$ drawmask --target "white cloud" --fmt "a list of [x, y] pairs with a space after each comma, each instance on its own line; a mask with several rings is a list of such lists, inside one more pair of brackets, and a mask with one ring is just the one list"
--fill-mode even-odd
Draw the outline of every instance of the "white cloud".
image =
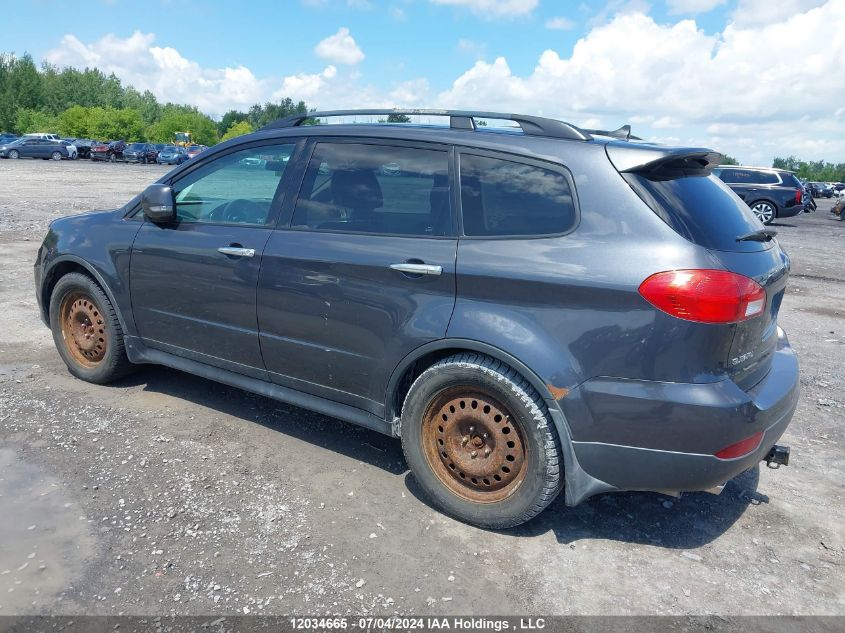
[[576, 123], [598, 117], [605, 127], [615, 127], [638, 115], [643, 124], [637, 132], [648, 134], [649, 130], [673, 129], [673, 135], [707, 143], [709, 138], [726, 144], [721, 147], [733, 155], [731, 136], [707, 131], [707, 125], [729, 123], [746, 130], [737, 136], [760, 139], [753, 155], [762, 161], [767, 152], [794, 153], [791, 147], [808, 146], [798, 139], [814, 133], [828, 140], [826, 147], [835, 149], [840, 160], [845, 159], [845, 133], [834, 115], [835, 105], [843, 103], [845, 85], [829, 79], [841, 74], [841, 60], [845, 58], [845, 39], [820, 35], [845, 32], [845, 1], [835, 0], [810, 11], [794, 13], [777, 23], [745, 26], [729, 24], [721, 34], [708, 35], [690, 19], [662, 25], [641, 12], [617, 14], [609, 23], [594, 28], [576, 43], [570, 56], [564, 58], [554, 49], [543, 52], [532, 72], [522, 75], [514, 73], [505, 57], [475, 63], [438, 96], [436, 106], [473, 108], [493, 104], [500, 110], [530, 112], [567, 118]]
[[[739, 0], [736, 8], [731, 17], [733, 24], [739, 27], [752, 27], [777, 23], [797, 14], [801, 14], [825, 4], [825, 0]], [[828, 0], [826, 4], [837, 3], [841, 4], [841, 0]]]
[[697, 14], [709, 12], [719, 6], [725, 4], [728, 0], [666, 0], [670, 14]]
[[338, 32], [324, 39], [318, 43], [314, 50], [318, 56], [331, 62], [348, 65], [355, 65], [364, 59], [364, 54], [355, 41], [347, 27], [341, 27]]
[[430, 88], [428, 80], [423, 78], [403, 82], [394, 87], [389, 94], [392, 107], [413, 107], [425, 102], [429, 98]]
[[489, 18], [497, 18], [529, 15], [538, 6], [538, 0], [429, 0], [435, 4], [457, 6], [466, 8], [478, 15]]
[[574, 28], [575, 22], [568, 18], [561, 16], [549, 18], [545, 23], [545, 28], [552, 30], [570, 30]]
[[[221, 68], [204, 68], [172, 48], [156, 46], [155, 35], [136, 32], [126, 39], [110, 35], [88, 44], [69, 34], [44, 59], [61, 66], [96, 66], [141, 90], [150, 89], [161, 99], [194, 104], [216, 116], [231, 108], [245, 109], [254, 103], [287, 96], [323, 109], [365, 107], [445, 107], [524, 112], [562, 118], [587, 127], [611, 129], [630, 121], [637, 135], [668, 142], [710, 146], [735, 156], [745, 163], [770, 163], [772, 156], [795, 154], [807, 159], [845, 160], [845, 83], [832, 79], [841, 75], [841, 60], [845, 58], [845, 39], [833, 35], [845, 32], [845, 1], [803, 4], [774, 22], [752, 19], [756, 0], [740, 0], [735, 18], [718, 33], [706, 32], [692, 19], [658, 22], [629, 2], [613, 1], [614, 17], [589, 29], [569, 51], [546, 49], [531, 70], [518, 73], [505, 57], [474, 61], [450, 76], [445, 90], [432, 77], [411, 79], [387, 87], [378, 76], [372, 85], [356, 66], [349, 68], [332, 59], [321, 69], [298, 68], [288, 76], [256, 77], [248, 67], [237, 65]], [[469, 41], [457, 47], [472, 53]]]
[[310, 100], [322, 91], [326, 86], [328, 81], [334, 79], [337, 75], [337, 70], [335, 66], [329, 65], [321, 73], [315, 74], [302, 73], [285, 77], [282, 82], [281, 87], [272, 94], [272, 99], [277, 100], [288, 97], [296, 101], [299, 100]]
[[266, 93], [267, 83], [258, 80], [246, 66], [215, 68], [204, 68], [195, 62], [185, 58], [175, 48], [154, 46], [155, 34], [135, 31], [129, 38], [122, 38], [109, 34], [90, 44], [85, 44], [73, 35], [64, 35], [58, 47], [48, 52], [44, 57], [46, 61], [59, 66], [96, 67], [107, 74], [114, 73], [123, 81], [141, 91], [151, 90], [160, 100], [195, 104], [203, 111], [220, 114], [231, 107], [246, 107], [260, 100]]

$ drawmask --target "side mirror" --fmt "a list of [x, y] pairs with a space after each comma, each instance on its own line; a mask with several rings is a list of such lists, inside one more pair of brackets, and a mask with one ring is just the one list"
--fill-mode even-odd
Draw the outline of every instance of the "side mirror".
[[152, 184], [147, 187], [142, 194], [141, 201], [142, 209], [145, 217], [152, 222], [159, 224], [175, 223], [176, 217], [175, 203], [172, 190], [169, 186], [161, 184]]

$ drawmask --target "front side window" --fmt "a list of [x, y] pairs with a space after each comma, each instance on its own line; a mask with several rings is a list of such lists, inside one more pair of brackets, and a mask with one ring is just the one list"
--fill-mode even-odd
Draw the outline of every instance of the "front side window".
[[466, 154], [462, 154], [460, 160], [461, 201], [464, 233], [469, 236], [520, 236], [553, 235], [569, 231], [576, 223], [576, 211], [570, 182], [561, 172], [515, 161]]
[[452, 226], [448, 179], [448, 155], [447, 151], [353, 143], [318, 143], [310, 160], [296, 205], [292, 222], [292, 228], [320, 230], [420, 236], [444, 236], [450, 234]]
[[172, 184], [175, 198], [177, 219], [181, 222], [226, 223], [256, 225], [267, 224], [271, 206], [286, 166], [294, 149], [294, 144], [255, 147], [224, 155], [200, 167]]

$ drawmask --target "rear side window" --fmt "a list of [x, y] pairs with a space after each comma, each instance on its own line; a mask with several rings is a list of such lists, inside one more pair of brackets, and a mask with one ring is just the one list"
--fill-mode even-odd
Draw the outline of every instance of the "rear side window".
[[773, 172], [758, 172], [758, 182], [762, 184], [779, 184], [780, 180], [777, 174]]
[[464, 234], [471, 236], [529, 236], [561, 234], [569, 230], [575, 225], [576, 213], [572, 190], [568, 179], [561, 172], [520, 162], [462, 153], [460, 160], [461, 199]]
[[677, 232], [692, 242], [714, 250], [737, 251], [757, 251], [767, 249], [766, 243], [749, 241], [737, 242], [738, 237], [761, 229], [761, 225], [748, 206], [715, 176], [691, 175], [674, 178], [662, 178], [658, 175], [649, 175], [634, 173], [624, 173], [623, 177], [654, 212]]
[[292, 220], [292, 228], [347, 232], [423, 236], [443, 236], [452, 234], [452, 219], [449, 195], [448, 171], [449, 165], [448, 153], [444, 150], [352, 143], [318, 143], [308, 166]]

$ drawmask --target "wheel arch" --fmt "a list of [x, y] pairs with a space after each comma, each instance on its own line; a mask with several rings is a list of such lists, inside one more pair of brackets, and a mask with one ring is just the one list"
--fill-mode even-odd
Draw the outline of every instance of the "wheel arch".
[[93, 279], [106, 295], [113, 306], [123, 332], [127, 334], [126, 322], [112, 291], [105, 282], [102, 276], [92, 265], [81, 258], [71, 255], [65, 255], [51, 263], [50, 267], [45, 271], [41, 285], [41, 298], [42, 320], [49, 325], [50, 303], [51, 297], [54, 287], [62, 277], [73, 272], [84, 274]]
[[508, 352], [487, 343], [470, 339], [448, 338], [431, 342], [419, 347], [404, 357], [393, 371], [388, 383], [385, 401], [385, 416], [387, 420], [392, 420], [400, 414], [403, 401], [414, 379], [426, 369], [439, 360], [452, 355], [464, 352], [475, 352], [487, 355], [508, 365], [521, 374], [537, 391], [546, 402], [555, 400], [548, 387], [535, 372]]

